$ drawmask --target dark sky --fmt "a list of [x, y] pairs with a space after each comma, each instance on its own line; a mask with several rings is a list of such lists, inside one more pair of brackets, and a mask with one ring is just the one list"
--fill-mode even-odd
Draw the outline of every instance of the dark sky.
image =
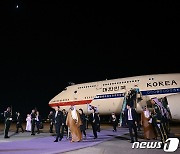
[[7, 106], [13, 105], [14, 112], [18, 110], [25, 114], [31, 111], [33, 107], [37, 107], [43, 116], [47, 115], [50, 109], [48, 106], [48, 101], [61, 91], [70, 82], [80, 83], [138, 75], [158, 73], [167, 73], [180, 72], [179, 56], [180, 16], [180, 6], [178, 1], [155, 0], [139, 1], [119, 1], [115, 2], [107, 1], [100, 2], [94, 1], [82, 1], [52, 0], [0, 0], [0, 36], [1, 47], [0, 66], [1, 70], [0, 81], [0, 110], [4, 111]]

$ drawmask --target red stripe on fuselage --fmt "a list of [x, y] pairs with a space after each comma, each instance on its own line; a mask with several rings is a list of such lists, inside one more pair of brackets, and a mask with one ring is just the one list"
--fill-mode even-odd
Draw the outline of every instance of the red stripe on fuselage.
[[50, 107], [61, 106], [65, 106], [78, 105], [89, 104], [93, 101], [91, 100], [80, 100], [82, 101], [77, 101], [65, 102], [61, 102], [49, 104]]

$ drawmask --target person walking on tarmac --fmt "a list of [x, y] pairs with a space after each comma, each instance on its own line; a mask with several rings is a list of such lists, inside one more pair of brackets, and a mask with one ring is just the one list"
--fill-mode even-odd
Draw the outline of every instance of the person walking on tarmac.
[[54, 119], [55, 125], [56, 135], [56, 139], [53, 141], [56, 142], [61, 141], [63, 137], [62, 136], [61, 132], [60, 132], [63, 120], [63, 114], [61, 110], [60, 112], [60, 107], [58, 106], [55, 107], [55, 112], [54, 117], [55, 115]]
[[22, 118], [19, 111], [18, 113], [17, 111], [16, 116], [17, 114], [16, 121], [16, 129], [17, 127], [16, 132], [17, 134], [19, 131], [19, 129], [20, 127], [23, 134], [24, 130], [22, 126], [23, 119]]
[[31, 135], [35, 135], [35, 129], [36, 119], [35, 121], [36, 117], [36, 113], [34, 108], [31, 113]]
[[53, 133], [54, 119], [55, 118], [53, 112], [54, 111], [50, 111], [49, 115], [48, 116], [50, 123], [49, 132], [52, 133]]
[[113, 127], [113, 131], [116, 132], [117, 131], [117, 127], [118, 123], [117, 118], [114, 112], [113, 111], [110, 117], [110, 122], [111, 122]]
[[89, 116], [89, 120], [91, 123], [91, 124], [93, 131], [94, 139], [97, 139], [98, 135], [97, 137], [97, 130], [99, 126], [98, 127], [99, 121], [99, 120], [98, 116], [96, 112], [96, 110], [97, 109], [93, 108], [93, 114], [92, 112]]
[[155, 128], [160, 136], [162, 144], [162, 148], [167, 138], [167, 135], [165, 129], [163, 125], [163, 120], [162, 116], [163, 116], [162, 112], [163, 112], [159, 103], [158, 99], [156, 98], [151, 98], [151, 104], [153, 105], [154, 111], [153, 115], [152, 116], [152, 122]]
[[127, 120], [125, 120], [128, 126], [130, 135], [131, 143], [134, 143], [133, 133], [132, 130], [134, 130], [135, 140], [137, 142], [138, 142], [137, 135], [137, 113], [135, 109], [131, 107], [133, 106], [129, 105], [131, 104], [127, 104], [127, 109], [125, 111], [125, 119]]
[[12, 118], [12, 114], [11, 109], [9, 106], [6, 111], [4, 113], [5, 123], [4, 134], [4, 138], [10, 138], [8, 135], [9, 129], [11, 124]]

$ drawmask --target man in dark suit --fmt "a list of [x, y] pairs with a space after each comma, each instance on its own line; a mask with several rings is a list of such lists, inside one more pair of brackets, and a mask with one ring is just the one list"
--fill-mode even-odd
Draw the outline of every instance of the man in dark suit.
[[95, 140], [97, 138], [97, 134], [98, 128], [100, 126], [98, 126], [100, 122], [99, 123], [99, 118], [97, 114], [95, 109], [93, 109], [93, 114], [92, 112], [89, 116], [89, 120], [92, 126], [94, 137]]
[[42, 119], [39, 113], [39, 111], [37, 111], [36, 114], [35, 122], [37, 130], [37, 134], [41, 133], [40, 132], [40, 126], [42, 122]]
[[4, 111], [5, 125], [4, 134], [4, 138], [9, 138], [8, 134], [12, 119], [12, 116], [11, 109], [9, 106], [5, 112]]
[[62, 116], [63, 114], [62, 119], [62, 126], [60, 131], [61, 131], [62, 138], [64, 136], [64, 132], [65, 130], [67, 135], [68, 133], [68, 128], [66, 124], [67, 114], [65, 109], [62, 110]]
[[132, 107], [128, 104], [127, 105], [127, 109], [125, 111], [125, 119], [127, 124], [129, 128], [130, 137], [131, 139], [131, 143], [135, 142], [134, 141], [133, 134], [132, 130], [134, 130], [135, 138], [136, 143], [138, 141], [137, 138], [137, 113], [135, 109], [134, 108], [130, 108]]
[[55, 124], [56, 136], [56, 140], [53, 142], [58, 142], [58, 138], [60, 142], [61, 141], [63, 137], [60, 131], [61, 129], [62, 124], [63, 120], [63, 114], [61, 110], [60, 112], [60, 108], [61, 107], [57, 106], [55, 108], [55, 112], [54, 116], [55, 114], [54, 120]]
[[49, 132], [52, 133], [53, 133], [54, 120], [55, 116], [54, 117], [53, 111], [50, 111], [50, 112], [48, 116], [50, 124]]
[[19, 129], [20, 127], [23, 134], [24, 130], [22, 126], [22, 122], [23, 122], [22, 118], [19, 111], [18, 113], [17, 111], [16, 116], [17, 114], [16, 121], [16, 129], [17, 127], [16, 132], [17, 134], [19, 131]]
[[36, 117], [36, 113], [34, 108], [31, 113], [31, 135], [35, 135], [35, 131]]

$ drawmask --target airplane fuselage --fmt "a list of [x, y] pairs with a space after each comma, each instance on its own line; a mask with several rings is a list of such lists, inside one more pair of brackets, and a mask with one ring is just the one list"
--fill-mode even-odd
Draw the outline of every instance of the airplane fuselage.
[[[72, 85], [67, 87], [50, 101], [49, 104], [52, 108], [56, 106], [60, 106], [63, 109], [69, 110], [71, 105], [75, 105], [77, 109], [82, 108], [87, 115], [91, 112], [88, 108], [90, 104], [91, 105], [97, 107], [98, 111], [101, 115], [107, 115], [113, 112], [119, 114], [121, 110], [124, 97], [126, 92], [133, 88], [139, 88], [142, 95], [143, 101], [142, 99], [141, 104], [145, 104], [150, 98], [155, 97], [161, 98], [167, 96], [176, 94], [180, 94], [180, 73], [174, 73], [170, 74], [160, 74], [146, 75], [130, 77], [116, 79], [85, 83]], [[177, 107], [179, 107], [178, 105], [177, 103]]]

